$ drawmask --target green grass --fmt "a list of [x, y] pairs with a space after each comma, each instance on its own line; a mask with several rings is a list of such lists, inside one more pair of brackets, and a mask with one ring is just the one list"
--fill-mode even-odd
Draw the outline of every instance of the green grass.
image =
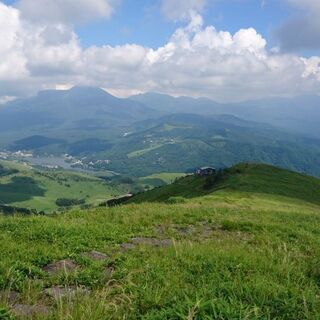
[[166, 184], [170, 184], [172, 183], [178, 178], [184, 177], [186, 175], [183, 173], [160, 173], [158, 174], [154, 174], [147, 176], [139, 178], [139, 181], [144, 184], [153, 186], [158, 187], [156, 186], [161, 186]]
[[267, 165], [255, 164], [239, 164], [225, 171], [219, 180], [215, 183], [213, 187], [209, 189], [204, 188], [207, 177], [195, 177], [191, 175], [182, 178], [170, 185], [138, 195], [131, 200], [131, 202], [139, 203], [147, 201], [154, 202], [166, 201], [169, 197], [181, 196], [187, 198], [192, 198], [206, 195], [213, 192], [224, 191], [236, 191], [250, 193], [256, 193], [269, 194], [277, 196], [283, 196], [303, 200], [320, 205], [320, 180], [312, 177]]
[[153, 151], [160, 148], [165, 145], [167, 145], [164, 143], [161, 143], [157, 144], [153, 144], [150, 146], [144, 149], [138, 150], [131, 152], [127, 155], [129, 159], [143, 156], [144, 155], [151, 151]]
[[107, 185], [103, 180], [86, 174], [63, 171], [44, 171], [36, 170], [29, 166], [10, 162], [0, 162], [5, 167], [18, 170], [16, 173], [0, 177], [0, 202], [13, 206], [23, 207], [47, 211], [51, 211], [58, 208], [55, 203], [58, 198], [85, 199], [86, 204], [96, 204], [110, 198], [114, 195], [123, 193], [118, 187]]
[[[188, 177], [179, 180], [176, 184], [157, 189], [147, 194], [153, 202], [146, 202], [111, 208], [92, 209], [87, 211], [75, 210], [65, 214], [40, 217], [0, 217], [0, 254], [0, 288], [17, 290], [21, 294], [20, 303], [51, 306], [51, 312], [45, 319], [227, 319], [320, 319], [320, 225], [319, 180], [302, 176], [268, 166], [242, 165], [229, 170], [222, 181], [210, 191], [203, 189], [204, 179]], [[91, 294], [71, 301], [65, 300], [54, 303], [43, 296], [43, 289], [54, 285], [71, 286], [85, 286], [91, 290]], [[70, 258], [80, 266], [77, 271], [58, 276], [50, 276], [41, 269], [45, 264], [64, 258]], [[159, 239], [171, 239], [172, 243], [169, 247], [155, 247], [144, 244], [125, 251], [119, 246], [134, 237], [151, 237]], [[107, 261], [95, 262], [81, 255], [89, 250], [98, 250], [111, 256]], [[160, 203], [174, 197], [185, 200], [175, 204]], [[10, 310], [10, 306], [4, 299], [0, 304], [0, 308]], [[157, 199], [151, 197], [156, 191], [161, 197]], [[111, 267], [115, 269], [112, 274], [104, 272]]]

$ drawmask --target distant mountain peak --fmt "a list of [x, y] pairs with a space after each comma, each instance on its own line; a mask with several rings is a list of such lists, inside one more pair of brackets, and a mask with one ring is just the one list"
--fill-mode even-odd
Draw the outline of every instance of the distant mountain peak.
[[115, 99], [118, 99], [106, 91], [98, 87], [84, 86], [75, 86], [70, 89], [66, 90], [57, 90], [53, 89], [40, 91], [37, 96], [42, 97], [55, 97], [59, 96], [84, 97], [88, 98], [97, 97], [111, 97]]
[[89, 86], [75, 86], [70, 89], [66, 91], [73, 92], [77, 92], [94, 93], [101, 93], [110, 94], [104, 90], [103, 89], [99, 87]]

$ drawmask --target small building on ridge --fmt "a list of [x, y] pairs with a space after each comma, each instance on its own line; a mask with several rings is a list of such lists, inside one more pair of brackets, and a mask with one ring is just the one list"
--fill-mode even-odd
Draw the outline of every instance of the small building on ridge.
[[213, 175], [215, 174], [217, 170], [215, 168], [211, 167], [202, 167], [196, 170], [196, 175], [201, 176], [208, 176]]

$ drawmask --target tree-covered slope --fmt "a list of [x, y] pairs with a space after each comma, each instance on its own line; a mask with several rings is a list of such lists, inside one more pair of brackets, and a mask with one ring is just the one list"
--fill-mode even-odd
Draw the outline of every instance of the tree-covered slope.
[[317, 159], [320, 155], [320, 140], [297, 136], [264, 124], [246, 121], [232, 116], [205, 116], [190, 114], [176, 114], [145, 122], [139, 123], [140, 129], [118, 140], [112, 149], [94, 156], [111, 159], [111, 163], [108, 168], [117, 172], [139, 176], [145, 176], [153, 173], [168, 172], [184, 172], [195, 167], [211, 165], [218, 167], [228, 167], [240, 162], [248, 162], [246, 161], [265, 163], [313, 175], [320, 176], [320, 166]]
[[153, 93], [146, 93], [131, 97], [137, 101], [143, 103], [156, 110], [165, 111], [168, 113], [191, 113], [203, 115], [224, 114], [232, 115], [253, 121], [267, 123], [294, 133], [299, 133], [316, 138], [319, 137], [320, 131], [318, 123], [320, 116], [320, 95], [299, 96], [290, 98], [273, 98], [233, 103], [222, 104], [206, 98], [195, 99], [190, 97], [180, 97], [176, 98], [168, 95]]

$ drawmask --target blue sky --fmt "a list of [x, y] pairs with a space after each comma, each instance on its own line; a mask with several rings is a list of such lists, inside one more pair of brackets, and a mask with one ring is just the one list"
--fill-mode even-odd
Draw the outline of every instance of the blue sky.
[[[102, 20], [77, 28], [78, 33], [84, 46], [95, 44], [102, 45], [107, 43], [113, 45], [128, 43], [137, 43], [155, 48], [164, 44], [170, 37], [176, 28], [184, 23], [170, 21], [161, 14], [160, 5], [160, 1], [140, 0], [123, 0], [121, 7], [110, 20]], [[206, 24], [210, 25], [214, 25], [217, 29], [226, 30], [234, 33], [242, 28], [254, 27], [260, 33], [268, 38], [272, 38], [272, 32], [290, 13], [289, 7], [277, 0], [271, 0], [263, 7], [259, 0], [245, 0], [243, 1], [236, 1], [231, 5], [225, 1], [218, 2], [214, 4], [208, 4], [203, 14]]]
[[[136, 43], [155, 48], [160, 46], [166, 43], [176, 28], [184, 24], [181, 22], [177, 22], [166, 19], [161, 12], [161, 0], [121, 0], [113, 16], [108, 19], [101, 19], [76, 27], [76, 30], [81, 40], [82, 45], [86, 47], [93, 45], [119, 45], [127, 43]], [[272, 33], [293, 11], [287, 4], [282, 1], [276, 0], [268, 0], [263, 6], [261, 0], [236, 0], [234, 1], [210, 1], [203, 12], [203, 16], [206, 24], [213, 25], [220, 30], [225, 30], [234, 33], [242, 28], [253, 27], [273, 44], [273, 38]], [[2, 2], [10, 5], [14, 5], [16, 1], [12, 0], [6, 0]]]

